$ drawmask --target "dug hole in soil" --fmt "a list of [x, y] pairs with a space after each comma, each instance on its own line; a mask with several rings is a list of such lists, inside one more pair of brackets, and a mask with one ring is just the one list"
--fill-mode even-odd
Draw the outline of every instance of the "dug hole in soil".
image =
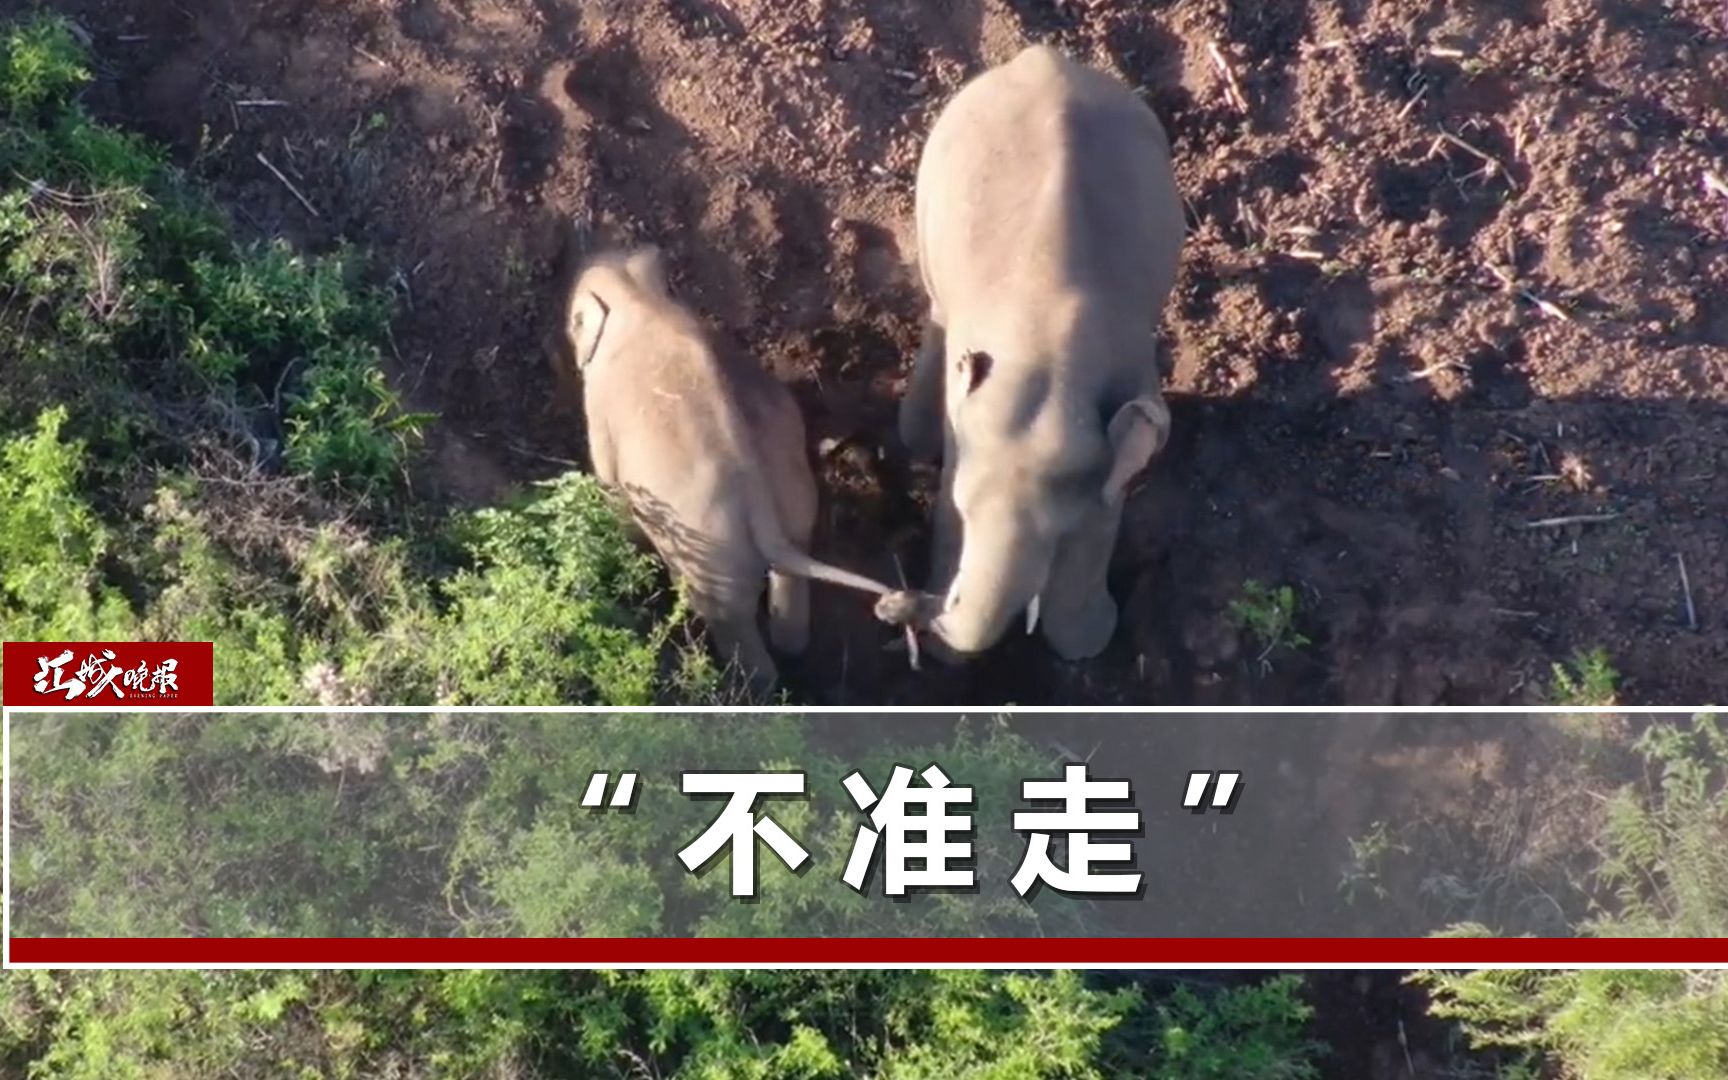
[[[819, 449], [826, 503], [819, 552], [879, 577], [916, 573], [932, 478], [904, 465], [893, 445], [893, 416], [923, 312], [910, 255], [913, 168], [935, 112], [965, 79], [1037, 39], [1057, 44], [1138, 86], [1169, 129], [1190, 224], [1182, 276], [1164, 317], [1174, 439], [1131, 498], [1111, 578], [1123, 615], [1115, 643], [1092, 663], [1061, 665], [1034, 639], [1012, 639], [969, 669], [910, 671], [858, 595], [818, 588], [812, 653], [791, 672], [805, 700], [854, 704], [1524, 704], [1542, 700], [1552, 662], [1601, 646], [1624, 677], [1624, 700], [1687, 705], [1721, 698], [1728, 666], [1728, 198], [1704, 182], [1728, 174], [1728, 18], [1718, 0], [1296, 0], [1233, 4], [1209, 0], [202, 0], [57, 0], [92, 35], [103, 64], [96, 108], [166, 141], [215, 188], [244, 231], [322, 249], [344, 239], [368, 249], [402, 296], [395, 379], [413, 407], [441, 413], [423, 489], [475, 504], [584, 459], [576, 391], [556, 375], [564, 275], [593, 238], [653, 241], [668, 251], [675, 290], [795, 388]], [[1311, 801], [1284, 826], [1310, 837], [1317, 889], [1334, 892], [1345, 837], [1434, 810], [1410, 791], [1468, 793], [1544, 772], [1544, 740], [1515, 725], [1426, 734], [1367, 719], [1326, 746], [1248, 739], [1224, 767], [1263, 768]], [[1305, 645], [1261, 658], [1227, 616], [1247, 578], [1294, 587]], [[262, 153], [291, 179], [316, 216], [258, 161]]]

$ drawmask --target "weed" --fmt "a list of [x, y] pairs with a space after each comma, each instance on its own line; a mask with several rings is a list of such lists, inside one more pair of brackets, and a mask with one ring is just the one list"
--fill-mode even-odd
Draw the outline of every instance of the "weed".
[[1633, 747], [1658, 777], [1656, 785], [1626, 785], [1610, 800], [1602, 844], [1605, 856], [1600, 876], [1614, 891], [1618, 910], [1595, 921], [1591, 928], [1606, 936], [1728, 936], [1728, 852], [1723, 843], [1728, 834], [1728, 737], [1716, 713], [1705, 711], [1694, 714], [1688, 723], [1657, 722], [1645, 731]]
[[1411, 849], [1392, 835], [1384, 822], [1376, 821], [1362, 837], [1349, 839], [1350, 859], [1342, 873], [1339, 887], [1349, 903], [1355, 903], [1359, 895], [1365, 890], [1379, 899], [1385, 899], [1388, 894], [1381, 881], [1380, 874], [1384, 862], [1392, 853], [1408, 853]]
[[351, 150], [358, 149], [370, 138], [388, 127], [388, 118], [382, 112], [373, 112], [363, 119], [358, 119], [348, 138], [348, 145]]
[[0, 105], [17, 121], [51, 104], [63, 103], [90, 79], [82, 48], [67, 23], [59, 19], [44, 18], [18, 22], [7, 28], [0, 44]]
[[1309, 639], [1296, 630], [1294, 623], [1297, 603], [1294, 590], [1287, 585], [1274, 588], [1252, 579], [1244, 582], [1241, 597], [1230, 602], [1228, 610], [1230, 618], [1241, 629], [1247, 631], [1261, 648], [1257, 661], [1265, 670], [1270, 667], [1268, 658], [1279, 649], [1299, 649], [1309, 644]]
[[1620, 674], [1613, 666], [1606, 650], [1599, 647], [1592, 650], [1575, 654], [1570, 663], [1555, 663], [1552, 667], [1552, 685], [1548, 696], [1554, 704], [1578, 707], [1616, 705]]

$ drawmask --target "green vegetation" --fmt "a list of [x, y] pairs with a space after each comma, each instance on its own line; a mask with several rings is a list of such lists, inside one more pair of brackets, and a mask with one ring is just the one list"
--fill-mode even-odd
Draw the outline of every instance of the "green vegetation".
[[[1479, 971], [1467, 973], [1425, 972], [1417, 978], [1434, 992], [1436, 1015], [1458, 1020], [1479, 1044], [1518, 1048], [1559, 1061], [1568, 1075], [1593, 1080], [1687, 1080], [1728, 1075], [1728, 979], [1721, 971]], [[1635, 744], [1655, 781], [1623, 787], [1611, 800], [1600, 839], [1603, 861], [1598, 877], [1614, 904], [1580, 928], [1584, 934], [1602, 937], [1728, 936], [1728, 740], [1715, 713], [1701, 711], [1685, 723], [1656, 723]], [[1486, 927], [1463, 927], [1458, 932], [1487, 934]]]
[[14, 640], [213, 639], [219, 703], [646, 703], [659, 699], [716, 700], [722, 681], [685, 641], [676, 605], [655, 618], [655, 564], [631, 544], [601, 490], [572, 473], [513, 505], [445, 521], [406, 501], [401, 485], [423, 417], [403, 412], [381, 368], [390, 307], [352, 251], [305, 257], [281, 243], [236, 245], [221, 217], [152, 145], [94, 122], [77, 100], [90, 75], [84, 51], [67, 23], [45, 17], [11, 26], [0, 39], [0, 285], [0, 445], [0, 636]]
[[1659, 722], [1645, 731], [1635, 745], [1655, 782], [1622, 786], [1610, 802], [1601, 841], [1604, 858], [1600, 876], [1613, 895], [1614, 907], [1591, 922], [1590, 931], [1601, 936], [1665, 936], [1728, 937], [1728, 766], [1728, 737], [1717, 714], [1707, 711], [1694, 714], [1687, 723]]
[[1525, 1051], [1530, 1075], [1536, 1075], [1534, 1062], [1543, 1058], [1561, 1063], [1565, 1076], [1591, 1080], [1691, 1080], [1728, 1075], [1728, 980], [1721, 971], [1621, 970], [1550, 971], [1488, 970], [1465, 973], [1425, 972], [1420, 978], [1434, 993], [1433, 1014], [1458, 1021], [1477, 1043]]
[[[940, 746], [837, 755], [813, 739], [811, 721], [775, 716], [612, 716], [440, 714], [135, 715], [122, 719], [38, 713], [13, 718], [12, 757], [20, 797], [13, 835], [13, 926], [20, 935], [176, 935], [189, 926], [214, 936], [516, 935], [544, 936], [901, 934], [957, 936], [1083, 932], [1090, 905], [1050, 892], [1029, 906], [1006, 888], [1025, 845], [1010, 827], [1022, 777], [1040, 774], [1042, 758], [996, 723], [964, 729]], [[975, 788], [974, 847], [983, 893], [926, 893], [899, 904], [861, 895], [839, 882], [862, 818], [841, 784], [855, 766], [880, 789], [896, 760], [940, 761], [956, 782]], [[678, 791], [680, 770], [790, 769], [807, 771], [809, 799], [774, 800], [770, 816], [812, 853], [809, 872], [794, 873], [764, 848], [757, 859], [759, 899], [746, 905], [731, 899], [727, 863], [700, 877], [687, 872], [676, 854], [707, 829], [720, 807]], [[592, 775], [628, 767], [642, 771], [634, 814], [597, 813], [579, 805]]]
[[1231, 620], [1241, 629], [1249, 633], [1261, 649], [1256, 661], [1263, 666], [1269, 666], [1268, 658], [1279, 649], [1299, 649], [1309, 644], [1309, 639], [1295, 629], [1296, 601], [1294, 589], [1287, 585], [1275, 588], [1253, 579], [1244, 582], [1241, 597], [1230, 602], [1228, 610]]
[[1597, 648], [1577, 653], [1569, 663], [1556, 663], [1552, 665], [1552, 686], [1548, 696], [1554, 704], [1574, 707], [1607, 706], [1616, 704], [1620, 674], [1614, 667], [1605, 649]]
[[696, 972], [596, 973], [379, 971], [356, 973], [157, 973], [17, 974], [0, 984], [0, 1071], [37, 1080], [130, 1080], [146, 1078], [551, 1077], [693, 1080], [1296, 1080], [1314, 1076], [1316, 1048], [1298, 1033], [1308, 1014], [1293, 977], [1199, 995], [1183, 988], [1171, 996], [1136, 985], [1102, 990], [1075, 972], [1040, 975], [967, 972]]
[[1349, 839], [1350, 859], [1340, 876], [1339, 889], [1352, 904], [1365, 892], [1382, 899], [1388, 894], [1380, 878], [1384, 861], [1394, 852], [1408, 854], [1411, 848], [1394, 836], [1384, 822], [1376, 821], [1363, 836]]

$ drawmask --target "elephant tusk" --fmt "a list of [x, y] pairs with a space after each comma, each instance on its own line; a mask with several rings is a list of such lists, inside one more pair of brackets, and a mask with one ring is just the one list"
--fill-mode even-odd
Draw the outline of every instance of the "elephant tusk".
[[1034, 596], [1027, 609], [1026, 633], [1029, 635], [1034, 633], [1039, 619], [1041, 598], [1041, 594]]

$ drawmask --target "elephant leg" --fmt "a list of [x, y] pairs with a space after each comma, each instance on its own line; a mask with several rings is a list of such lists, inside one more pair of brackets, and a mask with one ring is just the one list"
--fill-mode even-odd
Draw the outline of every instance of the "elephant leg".
[[1120, 523], [1121, 509], [1101, 507], [1064, 539], [1058, 549], [1040, 604], [1040, 624], [1047, 644], [1065, 661], [1087, 660], [1101, 653], [1112, 639], [1118, 620], [1118, 606], [1107, 590], [1107, 574]]
[[[810, 582], [802, 577], [770, 570], [769, 576], [768, 604], [770, 638], [776, 650], [789, 655], [801, 655], [808, 646], [810, 617]], [[809, 552], [816, 517], [816, 497], [813, 483], [794, 483], [795, 488], [809, 487], [808, 493], [794, 492], [787, 513], [783, 514], [783, 527], [789, 541], [801, 551]]]
[[945, 333], [940, 314], [933, 306], [924, 323], [920, 348], [916, 356], [898, 414], [899, 435], [902, 443], [915, 459], [933, 461], [942, 449], [944, 413], [943, 374], [945, 358]]
[[764, 642], [757, 624], [756, 611], [752, 608], [718, 613], [706, 619], [708, 631], [723, 668], [735, 670], [743, 677], [753, 692], [762, 696], [771, 693], [778, 680], [777, 668]]
[[775, 649], [787, 655], [801, 655], [807, 647], [809, 636], [809, 583], [805, 578], [771, 571], [769, 583], [769, 603], [770, 637]]
[[[767, 452], [766, 479], [771, 485], [774, 504], [784, 534], [795, 548], [809, 554], [819, 511], [819, 498], [814, 476], [810, 468], [802, 415], [790, 394], [780, 397], [773, 428], [764, 444]], [[768, 588], [769, 636], [775, 649], [789, 655], [800, 655], [808, 645], [810, 613], [810, 583], [806, 578], [770, 571]]]

